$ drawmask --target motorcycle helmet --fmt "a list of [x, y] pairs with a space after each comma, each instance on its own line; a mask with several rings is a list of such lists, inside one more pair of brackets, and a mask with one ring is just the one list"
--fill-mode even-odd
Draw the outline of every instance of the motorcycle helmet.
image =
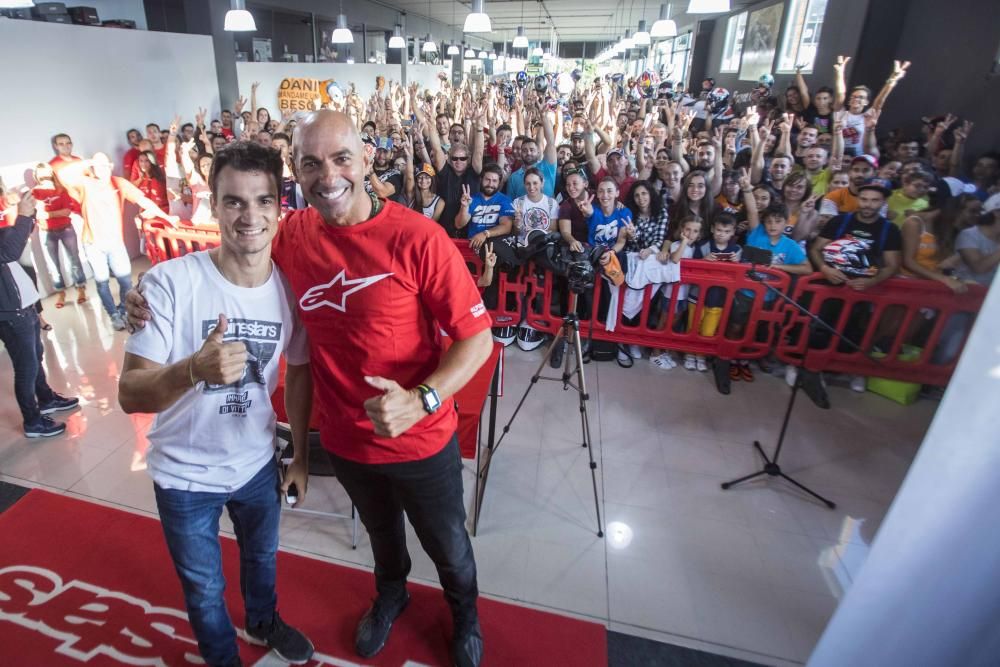
[[730, 93], [726, 88], [718, 87], [709, 92], [707, 99], [707, 106], [712, 114], [718, 114], [726, 110], [729, 107]]
[[556, 80], [556, 86], [557, 90], [561, 96], [566, 97], [573, 91], [576, 80], [566, 73], [560, 73]]
[[764, 74], [758, 79], [759, 86], [768, 88], [769, 89], [773, 87], [774, 83], [774, 77], [770, 74]]
[[543, 94], [547, 92], [549, 87], [549, 81], [545, 76], [539, 75], [534, 78], [533, 85], [535, 91], [540, 94]]
[[511, 326], [504, 326], [502, 327], [493, 327], [492, 330], [493, 339], [507, 347], [513, 343], [517, 336], [517, 327]]
[[638, 83], [641, 95], [645, 98], [652, 98], [657, 90], [659, 79], [655, 72], [647, 70], [641, 74]]
[[519, 88], [523, 88], [527, 86], [528, 74], [524, 71], [519, 71], [515, 76], [516, 83]]
[[519, 348], [525, 351], [531, 351], [539, 347], [544, 341], [544, 335], [527, 324], [523, 323], [517, 328], [516, 338], [517, 344]]
[[673, 83], [669, 81], [662, 81], [657, 88], [657, 99], [663, 99], [672, 100], [674, 95], [673, 87]]

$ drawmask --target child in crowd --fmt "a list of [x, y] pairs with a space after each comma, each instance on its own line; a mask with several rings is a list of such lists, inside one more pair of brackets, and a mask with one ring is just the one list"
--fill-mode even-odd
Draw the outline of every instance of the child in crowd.
[[[785, 234], [788, 218], [787, 210], [781, 205], [772, 205], [761, 214], [762, 224], [755, 226], [748, 236], [746, 246], [767, 250], [773, 253], [770, 266], [791, 274], [804, 275], [813, 271], [805, 253], [799, 244]], [[743, 290], [737, 297], [732, 310], [727, 336], [732, 337], [741, 337], [752, 306], [753, 294]], [[742, 360], [730, 368], [730, 379], [753, 382], [754, 377], [748, 361]], [[764, 308], [771, 308], [778, 297], [769, 291], [763, 295]], [[786, 380], [790, 380], [790, 384], [794, 384], [794, 367], [789, 366], [786, 370]]]
[[[736, 218], [732, 215], [723, 214], [718, 216], [711, 226], [711, 238], [699, 244], [694, 248], [693, 258], [719, 262], [740, 262], [742, 249], [734, 240], [737, 226]], [[698, 295], [694, 289], [691, 290], [688, 327], [692, 330], [697, 326], [701, 336], [710, 337], [716, 335], [726, 297], [726, 290], [721, 287], [708, 287], [700, 321], [696, 324], [694, 320]], [[686, 370], [696, 370], [703, 372], [708, 370], [705, 355], [685, 354], [684, 365]]]
[[[675, 238], [670, 247], [669, 261], [679, 263], [684, 259], [690, 259], [694, 257], [695, 248], [702, 235], [703, 220], [695, 216], [688, 216], [680, 221], [676, 229]], [[665, 370], [677, 367], [677, 362], [669, 351], [654, 351], [650, 358], [650, 362], [658, 368]], [[678, 317], [674, 322], [684, 323], [684, 311], [687, 306], [687, 294], [690, 286], [680, 283], [676, 301], [676, 313]], [[663, 294], [668, 303], [672, 295], [674, 283], [664, 286]]]
[[898, 226], [902, 228], [904, 222], [911, 214], [928, 209], [928, 202], [927, 193], [934, 183], [935, 177], [931, 172], [924, 169], [907, 172], [902, 178], [902, 187], [893, 191], [887, 201], [889, 213], [887, 217]]

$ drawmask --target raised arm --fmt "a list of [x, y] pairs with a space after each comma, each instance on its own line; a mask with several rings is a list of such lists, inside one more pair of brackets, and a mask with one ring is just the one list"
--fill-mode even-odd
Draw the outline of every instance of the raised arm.
[[910, 65], [910, 61], [901, 61], [895, 60], [892, 72], [888, 78], [872, 104], [872, 108], [881, 111], [889, 95], [898, 83], [905, 75]]
[[810, 104], [810, 96], [808, 86], [801, 72], [803, 65], [796, 65], [795, 70], [795, 85], [798, 90], [804, 107], [808, 107]]
[[600, 171], [601, 165], [596, 155], [595, 147], [593, 137], [593, 131], [594, 127], [589, 119], [584, 119], [584, 146], [587, 165], [589, 172], [589, 176], [593, 177]]
[[[546, 108], [544, 100], [540, 100], [538, 108], [538, 112], [541, 117], [543, 135], [545, 140], [545, 146], [543, 159], [549, 164], [556, 164], [557, 160], [557, 145], [553, 125]], [[556, 112], [558, 115], [559, 111], [557, 108]]]
[[469, 208], [472, 199], [470, 186], [463, 184], [459, 211], [455, 219], [455, 225], [456, 229], [462, 229], [470, 222], [471, 216]]
[[766, 137], [771, 133], [773, 122], [767, 119], [761, 127], [756, 129], [751, 128], [751, 143], [752, 147], [751, 160], [751, 170], [750, 175], [752, 183], [760, 183], [763, 177], [764, 169], [764, 149], [766, 142]]
[[739, 184], [744, 203], [744, 206], [747, 217], [747, 222], [751, 231], [759, 225], [759, 212], [757, 208], [756, 201], [753, 195], [753, 189], [750, 176], [746, 168], [742, 167], [740, 169]]
[[836, 60], [833, 65], [834, 71], [834, 88], [835, 92], [833, 109], [838, 110], [843, 109], [846, 97], [845, 68], [851, 58], [848, 56], [838, 55]]
[[714, 165], [712, 171], [711, 190], [710, 194], [713, 199], [719, 195], [722, 191], [723, 183], [723, 155], [724, 151], [723, 136], [723, 127], [717, 127], [713, 132], [711, 141], [714, 148]]
[[403, 180], [404, 194], [408, 202], [413, 202], [415, 189], [413, 142], [411, 138], [407, 135], [403, 135], [402, 143], [406, 160], [406, 165]]

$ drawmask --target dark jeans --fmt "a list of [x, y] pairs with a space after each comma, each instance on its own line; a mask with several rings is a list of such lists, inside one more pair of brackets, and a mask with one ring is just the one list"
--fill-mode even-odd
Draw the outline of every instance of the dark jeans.
[[45, 403], [53, 399], [54, 393], [48, 384], [42, 364], [43, 348], [40, 336], [40, 325], [37, 312], [33, 306], [20, 310], [12, 319], [0, 321], [0, 338], [6, 347], [11, 358], [14, 371], [14, 387], [16, 399], [26, 426], [40, 419], [39, 402]]
[[70, 225], [61, 230], [46, 232], [45, 243], [47, 251], [54, 267], [52, 278], [55, 290], [60, 291], [64, 290], [67, 284], [64, 278], [59, 252], [59, 244], [62, 243], [70, 260], [72, 276], [75, 286], [80, 287], [85, 286], [86, 280], [79, 253], [77, 237], [75, 229]]
[[466, 515], [463, 496], [462, 466], [457, 437], [453, 436], [440, 452], [422, 460], [390, 464], [361, 464], [330, 454], [336, 475], [357, 508], [371, 540], [375, 563], [376, 588], [380, 595], [397, 598], [403, 595], [411, 564], [405, 541], [404, 510], [424, 549], [436, 566], [445, 597], [453, 613], [456, 633], [467, 630], [477, 618], [476, 601], [478, 595], [475, 561], [471, 543], [465, 527]]
[[228, 665], [238, 656], [235, 631], [227, 610], [223, 595], [225, 587], [219, 538], [219, 520], [224, 506], [232, 519], [240, 551], [240, 588], [244, 602], [247, 627], [271, 622], [276, 606], [275, 578], [280, 509], [278, 467], [273, 458], [250, 481], [232, 493], [216, 493], [166, 489], [154, 484], [155, 495], [165, 538], [183, 589], [187, 611], [202, 656], [209, 665]]

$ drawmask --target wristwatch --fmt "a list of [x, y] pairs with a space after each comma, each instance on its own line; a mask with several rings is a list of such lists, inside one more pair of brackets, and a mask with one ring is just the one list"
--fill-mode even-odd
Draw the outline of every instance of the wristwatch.
[[424, 384], [420, 384], [417, 388], [420, 393], [424, 409], [429, 414], [433, 414], [441, 407], [442, 403], [438, 392], [434, 389]]

